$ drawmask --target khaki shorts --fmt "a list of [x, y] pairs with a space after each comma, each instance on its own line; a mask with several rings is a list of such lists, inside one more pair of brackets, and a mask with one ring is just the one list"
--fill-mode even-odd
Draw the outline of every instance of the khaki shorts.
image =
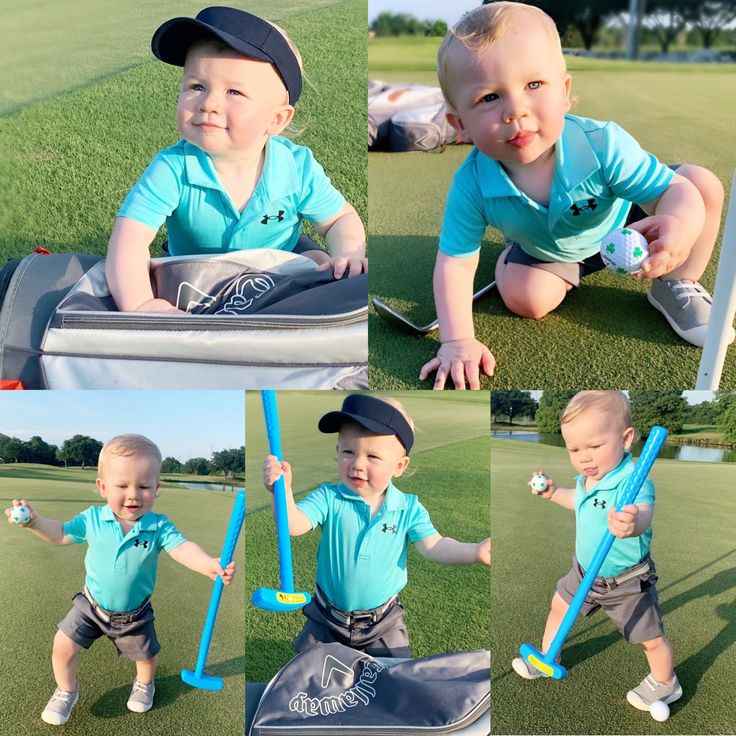
[[74, 595], [72, 608], [58, 626], [60, 630], [81, 647], [88, 649], [99, 637], [106, 636], [114, 643], [120, 657], [135, 661], [141, 661], [153, 658], [160, 649], [154, 627], [154, 613], [149, 602], [133, 622], [122, 624], [107, 623], [99, 617], [85, 596], [81, 592]]
[[[656, 587], [657, 577], [655, 567], [650, 556], [634, 567], [649, 562], [649, 570], [618, 584], [614, 578], [596, 578], [581, 608], [581, 613], [587, 617], [599, 609], [603, 610], [620, 631], [626, 640], [632, 643], [642, 643], [664, 635], [664, 630]], [[557, 592], [567, 604], [571, 602], [585, 574], [575, 555], [572, 556], [572, 569], [557, 584]], [[627, 571], [623, 571], [617, 578], [625, 576]]]

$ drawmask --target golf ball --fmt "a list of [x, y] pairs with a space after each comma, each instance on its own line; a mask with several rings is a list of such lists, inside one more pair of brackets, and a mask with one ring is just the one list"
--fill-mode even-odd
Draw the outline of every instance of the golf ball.
[[669, 718], [670, 712], [669, 706], [663, 701], [657, 700], [650, 705], [650, 714], [654, 720], [661, 722], [665, 721]]
[[546, 491], [548, 485], [548, 481], [545, 475], [541, 474], [536, 474], [531, 478], [530, 485], [531, 491], [537, 494], [540, 494]]
[[25, 524], [30, 521], [31, 517], [31, 511], [28, 507], [20, 505], [13, 507], [10, 513], [10, 517], [12, 522], [18, 524]]
[[644, 236], [634, 230], [626, 228], [612, 230], [602, 241], [600, 251], [602, 259], [610, 269], [623, 274], [633, 273], [640, 270], [642, 264], [649, 256], [648, 244]]

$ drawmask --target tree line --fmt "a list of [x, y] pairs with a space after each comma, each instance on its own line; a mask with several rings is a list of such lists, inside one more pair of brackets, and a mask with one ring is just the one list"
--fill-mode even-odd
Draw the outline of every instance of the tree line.
[[[690, 405], [680, 391], [667, 391], [633, 390], [628, 392], [631, 405], [634, 425], [643, 437], [647, 436], [655, 424], [666, 427], [672, 435], [681, 432], [685, 424], [717, 425], [728, 443], [736, 443], [736, 393], [724, 390], [715, 392], [713, 400]], [[577, 391], [546, 390], [538, 402], [532, 397], [531, 392], [517, 391], [492, 391], [491, 406], [492, 422], [505, 420], [511, 425], [523, 419], [533, 420], [541, 433], [560, 433], [560, 414]]]
[[[61, 446], [47, 443], [39, 436], [33, 436], [30, 440], [26, 441], [0, 434], [0, 461], [7, 463], [33, 463], [57, 466], [80, 466], [84, 468], [96, 466], [103, 443], [91, 437], [78, 434], [63, 442]], [[230, 477], [244, 474], [245, 466], [245, 447], [241, 447], [214, 452], [210, 459], [202, 458], [192, 458], [183, 463], [172, 457], [163, 459], [161, 471], [165, 473], [184, 473], [202, 475], [224, 475]]]

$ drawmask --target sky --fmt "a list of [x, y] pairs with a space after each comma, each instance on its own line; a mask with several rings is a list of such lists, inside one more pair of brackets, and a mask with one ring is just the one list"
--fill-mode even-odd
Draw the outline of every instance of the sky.
[[116, 390], [112, 391], [0, 391], [0, 433], [26, 441], [36, 434], [50, 444], [59, 445], [76, 434], [90, 436], [104, 443], [117, 434], [134, 433], [146, 435], [158, 445], [164, 457], [171, 456], [183, 462], [193, 457], [210, 458], [213, 452], [245, 445], [245, 420], [244, 393], [240, 391], [130, 391]]
[[421, 20], [445, 20], [450, 26], [458, 21], [463, 13], [480, 5], [482, 0], [455, 0], [455, 2], [447, 2], [447, 0], [425, 0], [419, 3], [415, 0], [368, 0], [368, 18], [370, 24], [380, 12], [401, 13], [406, 13], [414, 16]]

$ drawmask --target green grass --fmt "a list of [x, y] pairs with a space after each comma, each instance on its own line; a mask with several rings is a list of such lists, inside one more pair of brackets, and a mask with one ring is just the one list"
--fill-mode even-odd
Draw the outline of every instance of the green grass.
[[511, 663], [522, 643], [531, 642], [538, 647], [557, 579], [568, 571], [574, 547], [574, 514], [530, 495], [526, 483], [533, 469], [542, 468], [560, 484], [571, 485], [573, 473], [564, 449], [504, 440], [491, 440], [492, 529], [493, 533], [492, 624], [494, 734], [551, 733], [588, 734], [728, 733], [733, 727], [732, 705], [723, 688], [736, 677], [733, 594], [736, 583], [732, 521], [736, 508], [733, 490], [734, 465], [658, 460], [651, 474], [657, 490], [652, 552], [659, 577], [658, 588], [667, 635], [676, 650], [676, 670], [684, 691], [683, 699], [673, 706], [670, 720], [663, 724], [654, 722], [647, 714], [636, 711], [625, 701], [626, 691], [647, 674], [646, 660], [638, 647], [628, 645], [603, 613], [576, 622], [563, 651], [563, 662], [570, 672], [566, 681], [524, 681], [512, 672]]
[[[158, 734], [162, 736], [202, 733], [224, 736], [242, 732], [244, 709], [243, 601], [244, 595], [243, 542], [234, 555], [241, 569], [234, 582], [223, 594], [205, 672], [224, 678], [224, 689], [220, 694], [191, 689], [180, 680], [180, 669], [193, 669], [212, 587], [212, 581], [179, 565], [162, 552], [154, 599], [157, 634], [161, 643], [155, 707], [144, 717], [129, 713], [125, 706], [134, 674], [133, 663], [116, 659], [115, 648], [106, 641], [98, 641], [79, 657], [80, 700], [67, 727], [72, 734], [111, 733], [118, 735]], [[6, 681], [0, 700], [3, 717], [3, 734], [21, 736], [48, 733], [53, 729], [40, 722], [40, 714], [55, 686], [50, 665], [51, 646], [58, 622], [67, 614], [72, 596], [82, 588], [86, 544], [58, 547], [42, 542], [27, 530], [3, 522], [0, 526], [0, 546], [3, 551], [4, 602], [0, 616], [0, 626], [5, 633], [1, 647]], [[43, 516], [64, 520], [101, 501], [94, 485], [95, 471], [44, 466], [0, 466], [0, 494], [5, 509], [12, 498], [26, 498]], [[167, 514], [182, 532], [214, 556], [220, 554], [233, 502], [231, 495], [166, 487], [156, 501], [155, 512]]]
[[[496, 376], [481, 385], [498, 389], [574, 386], [581, 389], [615, 385], [651, 388], [694, 386], [701, 351], [679, 339], [646, 300], [644, 285], [605, 271], [588, 278], [554, 313], [537, 322], [512, 316], [495, 293], [474, 305], [476, 336], [490, 347], [498, 363]], [[599, 119], [614, 119], [663, 161], [698, 163], [712, 170], [722, 181], [729, 196], [736, 142], [729, 130], [736, 115], [736, 99], [722, 93], [733, 79], [733, 65], [700, 67], [571, 59], [574, 95], [579, 99], [573, 113]], [[369, 154], [369, 241], [372, 255], [371, 292], [420, 324], [433, 320], [432, 274], [446, 195], [454, 174], [471, 149], [467, 146], [457, 146], [435, 155], [379, 153]], [[381, 389], [428, 388], [431, 384], [417, 380], [420, 367], [437, 353], [438, 335], [415, 339], [396, 332], [373, 313], [370, 317], [370, 387]], [[388, 80], [436, 84], [432, 60], [434, 51], [427, 39], [369, 43], [369, 77]], [[475, 283], [476, 289], [492, 280], [496, 261], [503, 247], [499, 231], [487, 230]], [[736, 387], [736, 362], [733, 348], [729, 349], [720, 387]], [[720, 241], [701, 282], [712, 291]], [[418, 71], [409, 68], [416, 53]], [[689, 90], [684, 100], [683, 85]]]
[[[415, 472], [396, 481], [401, 491], [418, 495], [441, 534], [465, 541], [479, 541], [488, 535], [489, 519], [488, 468], [488, 398], [485, 394], [466, 395], [467, 401], [448, 400], [450, 396], [412, 393], [397, 395], [419, 426], [410, 468]], [[406, 620], [415, 657], [436, 653], [489, 647], [489, 571], [480, 565], [451, 567], [428, 562], [411, 549], [409, 563], [409, 583], [401, 595], [407, 610]], [[316, 430], [316, 420], [326, 412], [340, 407], [340, 399], [317, 392], [288, 392], [279, 394], [279, 408], [284, 458], [293, 465], [295, 493], [299, 495], [322, 482], [335, 482], [335, 435], [323, 435]], [[260, 469], [265, 451], [264, 429], [256, 396], [247, 394], [247, 460], [250, 506], [246, 520], [247, 560], [246, 583], [249, 591], [261, 586], [274, 587], [279, 584], [275, 526], [264, 490], [259, 496]], [[264, 681], [293, 656], [292, 642], [301, 629], [303, 617], [298, 613], [276, 615], [246, 605], [246, 680]], [[318, 530], [292, 540], [296, 589], [312, 591], [316, 576], [315, 563], [319, 534]]]
[[[25, 255], [40, 244], [56, 252], [84, 252], [104, 254], [118, 207], [155, 152], [178, 141], [174, 113], [181, 70], [155, 60], [150, 53], [150, 37], [161, 20], [202, 7], [159, 0], [139, 16], [125, 3], [131, 24], [120, 21], [120, 10], [105, 16], [106, 1], [93, 15], [87, 35], [93, 48], [97, 42], [95, 24], [108, 34], [122, 27], [123, 55], [113, 43], [109, 66], [102, 57], [98, 67], [77, 70], [73, 79], [52, 80], [53, 73], [45, 74], [39, 101], [31, 96], [25, 105], [7, 103], [12, 110], [0, 117], [0, 261]], [[334, 183], [365, 219], [367, 206], [365, 70], [366, 66], [365, 1], [321, 2], [317, 8], [305, 0], [293, 0], [279, 5], [279, 19], [301, 50], [309, 80], [297, 105], [295, 123], [306, 131], [295, 140], [310, 147]], [[68, 41], [54, 61], [57, 69], [73, 67], [77, 46]], [[272, 7], [263, 1], [248, 5], [252, 13]], [[29, 49], [24, 58], [29, 65], [36, 62]], [[160, 233], [151, 253], [159, 255]], [[18, 10], [19, 23], [26, 15]], [[21, 84], [18, 94], [29, 88]]]

